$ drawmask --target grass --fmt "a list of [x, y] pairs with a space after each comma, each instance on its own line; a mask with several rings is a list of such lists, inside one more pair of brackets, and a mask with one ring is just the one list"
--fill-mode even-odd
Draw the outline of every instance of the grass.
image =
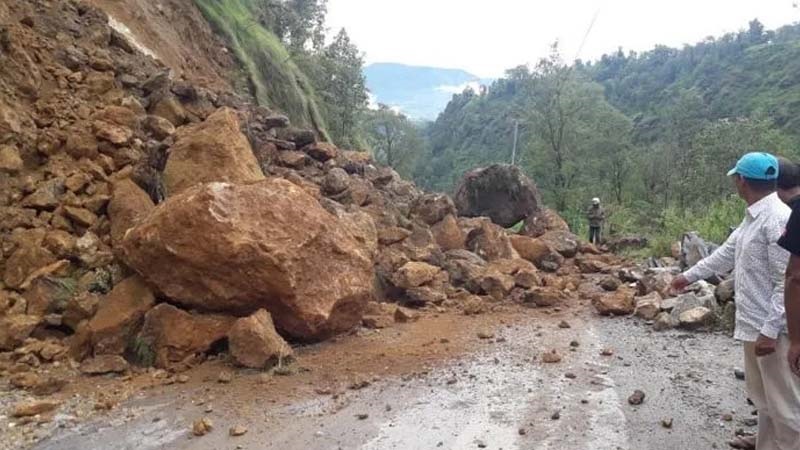
[[330, 141], [325, 121], [319, 109], [317, 98], [309, 79], [292, 60], [291, 56], [279, 39], [256, 20], [254, 0], [194, 0], [197, 5], [216, 32], [224, 37], [243, 67], [251, 84], [257, 101], [260, 105], [277, 109], [287, 114], [294, 123], [299, 126], [312, 128], [317, 131], [322, 139]]

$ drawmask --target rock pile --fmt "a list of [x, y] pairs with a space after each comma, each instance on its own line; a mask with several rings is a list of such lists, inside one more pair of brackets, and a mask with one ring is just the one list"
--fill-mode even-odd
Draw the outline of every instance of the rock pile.
[[[141, 54], [108, 24], [108, 18], [96, 8], [72, 1], [33, 0], [0, 6], [4, 26], [0, 68], [0, 275], [0, 370], [20, 373], [42, 364], [70, 357], [80, 362], [86, 375], [127, 371], [129, 362], [181, 370], [228, 344], [233, 361], [243, 366], [262, 368], [292, 355], [286, 341], [318, 341], [361, 324], [377, 328], [419, 317], [411, 308], [452, 309], [478, 315], [506, 301], [548, 308], [575, 300], [583, 273], [614, 273], [622, 262], [578, 240], [554, 212], [542, 209], [534, 184], [515, 168], [497, 166], [467, 174], [455, 202], [446, 195], [424, 193], [389, 168], [376, 166], [368, 153], [345, 150], [318, 140], [313, 132], [293, 128], [284, 116], [253, 105], [231, 93], [207, 89], [173, 77], [159, 62]], [[631, 308], [627, 289], [609, 293], [625, 300], [609, 309], [614, 314]], [[504, 227], [526, 219], [527, 236], [510, 234]]]

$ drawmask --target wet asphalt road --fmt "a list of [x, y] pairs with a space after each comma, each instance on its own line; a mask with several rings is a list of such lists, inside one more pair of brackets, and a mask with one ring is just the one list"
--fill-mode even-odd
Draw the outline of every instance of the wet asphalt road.
[[[744, 382], [734, 378], [734, 368], [741, 367], [741, 347], [727, 335], [673, 331], [656, 333], [636, 318], [603, 319], [588, 314], [579, 318], [565, 315], [543, 323], [496, 329], [494, 340], [476, 340], [476, 351], [467, 358], [401, 378], [380, 380], [361, 390], [349, 390], [337, 397], [320, 395], [287, 405], [260, 402], [256, 394], [246, 408], [235, 411], [221, 409], [209, 415], [215, 422], [215, 431], [201, 438], [191, 437], [186, 425], [203, 415], [201, 407], [168, 396], [134, 400], [102, 420], [59, 431], [36, 449], [105, 449], [325, 449], [471, 449], [656, 450], [725, 448], [737, 428], [753, 430], [742, 423], [752, 415], [744, 394]], [[541, 353], [556, 348], [564, 359], [555, 365], [541, 362]], [[636, 388], [644, 391], [647, 397], [641, 406], [630, 406], [627, 399]], [[229, 426], [246, 424], [249, 433], [236, 439], [227, 435]], [[567, 330], [556, 326], [564, 318], [573, 326]], [[674, 421], [671, 430], [661, 426], [664, 418]], [[599, 355], [604, 347], [615, 350], [612, 356]], [[580, 344], [573, 352], [569, 344], [573, 339]], [[725, 422], [723, 415], [730, 414], [734, 420]], [[552, 419], [557, 410], [561, 418]]]

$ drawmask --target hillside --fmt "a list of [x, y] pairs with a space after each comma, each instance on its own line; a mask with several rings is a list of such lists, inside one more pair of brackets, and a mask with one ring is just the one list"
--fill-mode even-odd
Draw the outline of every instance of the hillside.
[[453, 94], [461, 91], [468, 84], [487, 84], [492, 81], [484, 79], [459, 69], [448, 69], [407, 65], [392, 63], [374, 63], [365, 67], [364, 72], [368, 88], [377, 102], [397, 108], [412, 119], [421, 120], [435, 120], [439, 113], [443, 111]]
[[703, 217], [712, 203], [713, 223], [693, 224], [718, 240], [724, 237], [738, 214], [727, 181], [719, 175], [742, 153], [756, 148], [796, 158], [800, 132], [800, 24], [766, 32], [755, 20], [746, 30], [678, 49], [662, 47], [641, 54], [616, 52], [596, 62], [563, 63], [557, 48], [534, 67], [522, 66], [508, 71], [505, 78], [495, 81], [484, 94], [469, 90], [455, 96], [427, 132], [430, 140], [429, 159], [418, 166], [414, 177], [425, 187], [449, 191], [463, 171], [475, 165], [510, 161], [514, 122], [519, 122], [518, 163], [537, 181], [546, 198], [568, 217], [571, 225], [580, 228], [585, 199], [600, 195], [613, 209], [612, 231], [663, 234], [667, 228], [671, 240], [686, 217]]

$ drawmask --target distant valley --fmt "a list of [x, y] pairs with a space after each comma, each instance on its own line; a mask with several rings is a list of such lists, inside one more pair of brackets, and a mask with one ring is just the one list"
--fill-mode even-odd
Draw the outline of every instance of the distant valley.
[[444, 110], [454, 94], [462, 92], [468, 85], [477, 90], [478, 86], [491, 84], [492, 79], [484, 79], [460, 69], [448, 69], [407, 65], [392, 63], [374, 63], [365, 67], [364, 72], [369, 90], [375, 102], [386, 104], [393, 107], [414, 120], [435, 120], [439, 113]]

